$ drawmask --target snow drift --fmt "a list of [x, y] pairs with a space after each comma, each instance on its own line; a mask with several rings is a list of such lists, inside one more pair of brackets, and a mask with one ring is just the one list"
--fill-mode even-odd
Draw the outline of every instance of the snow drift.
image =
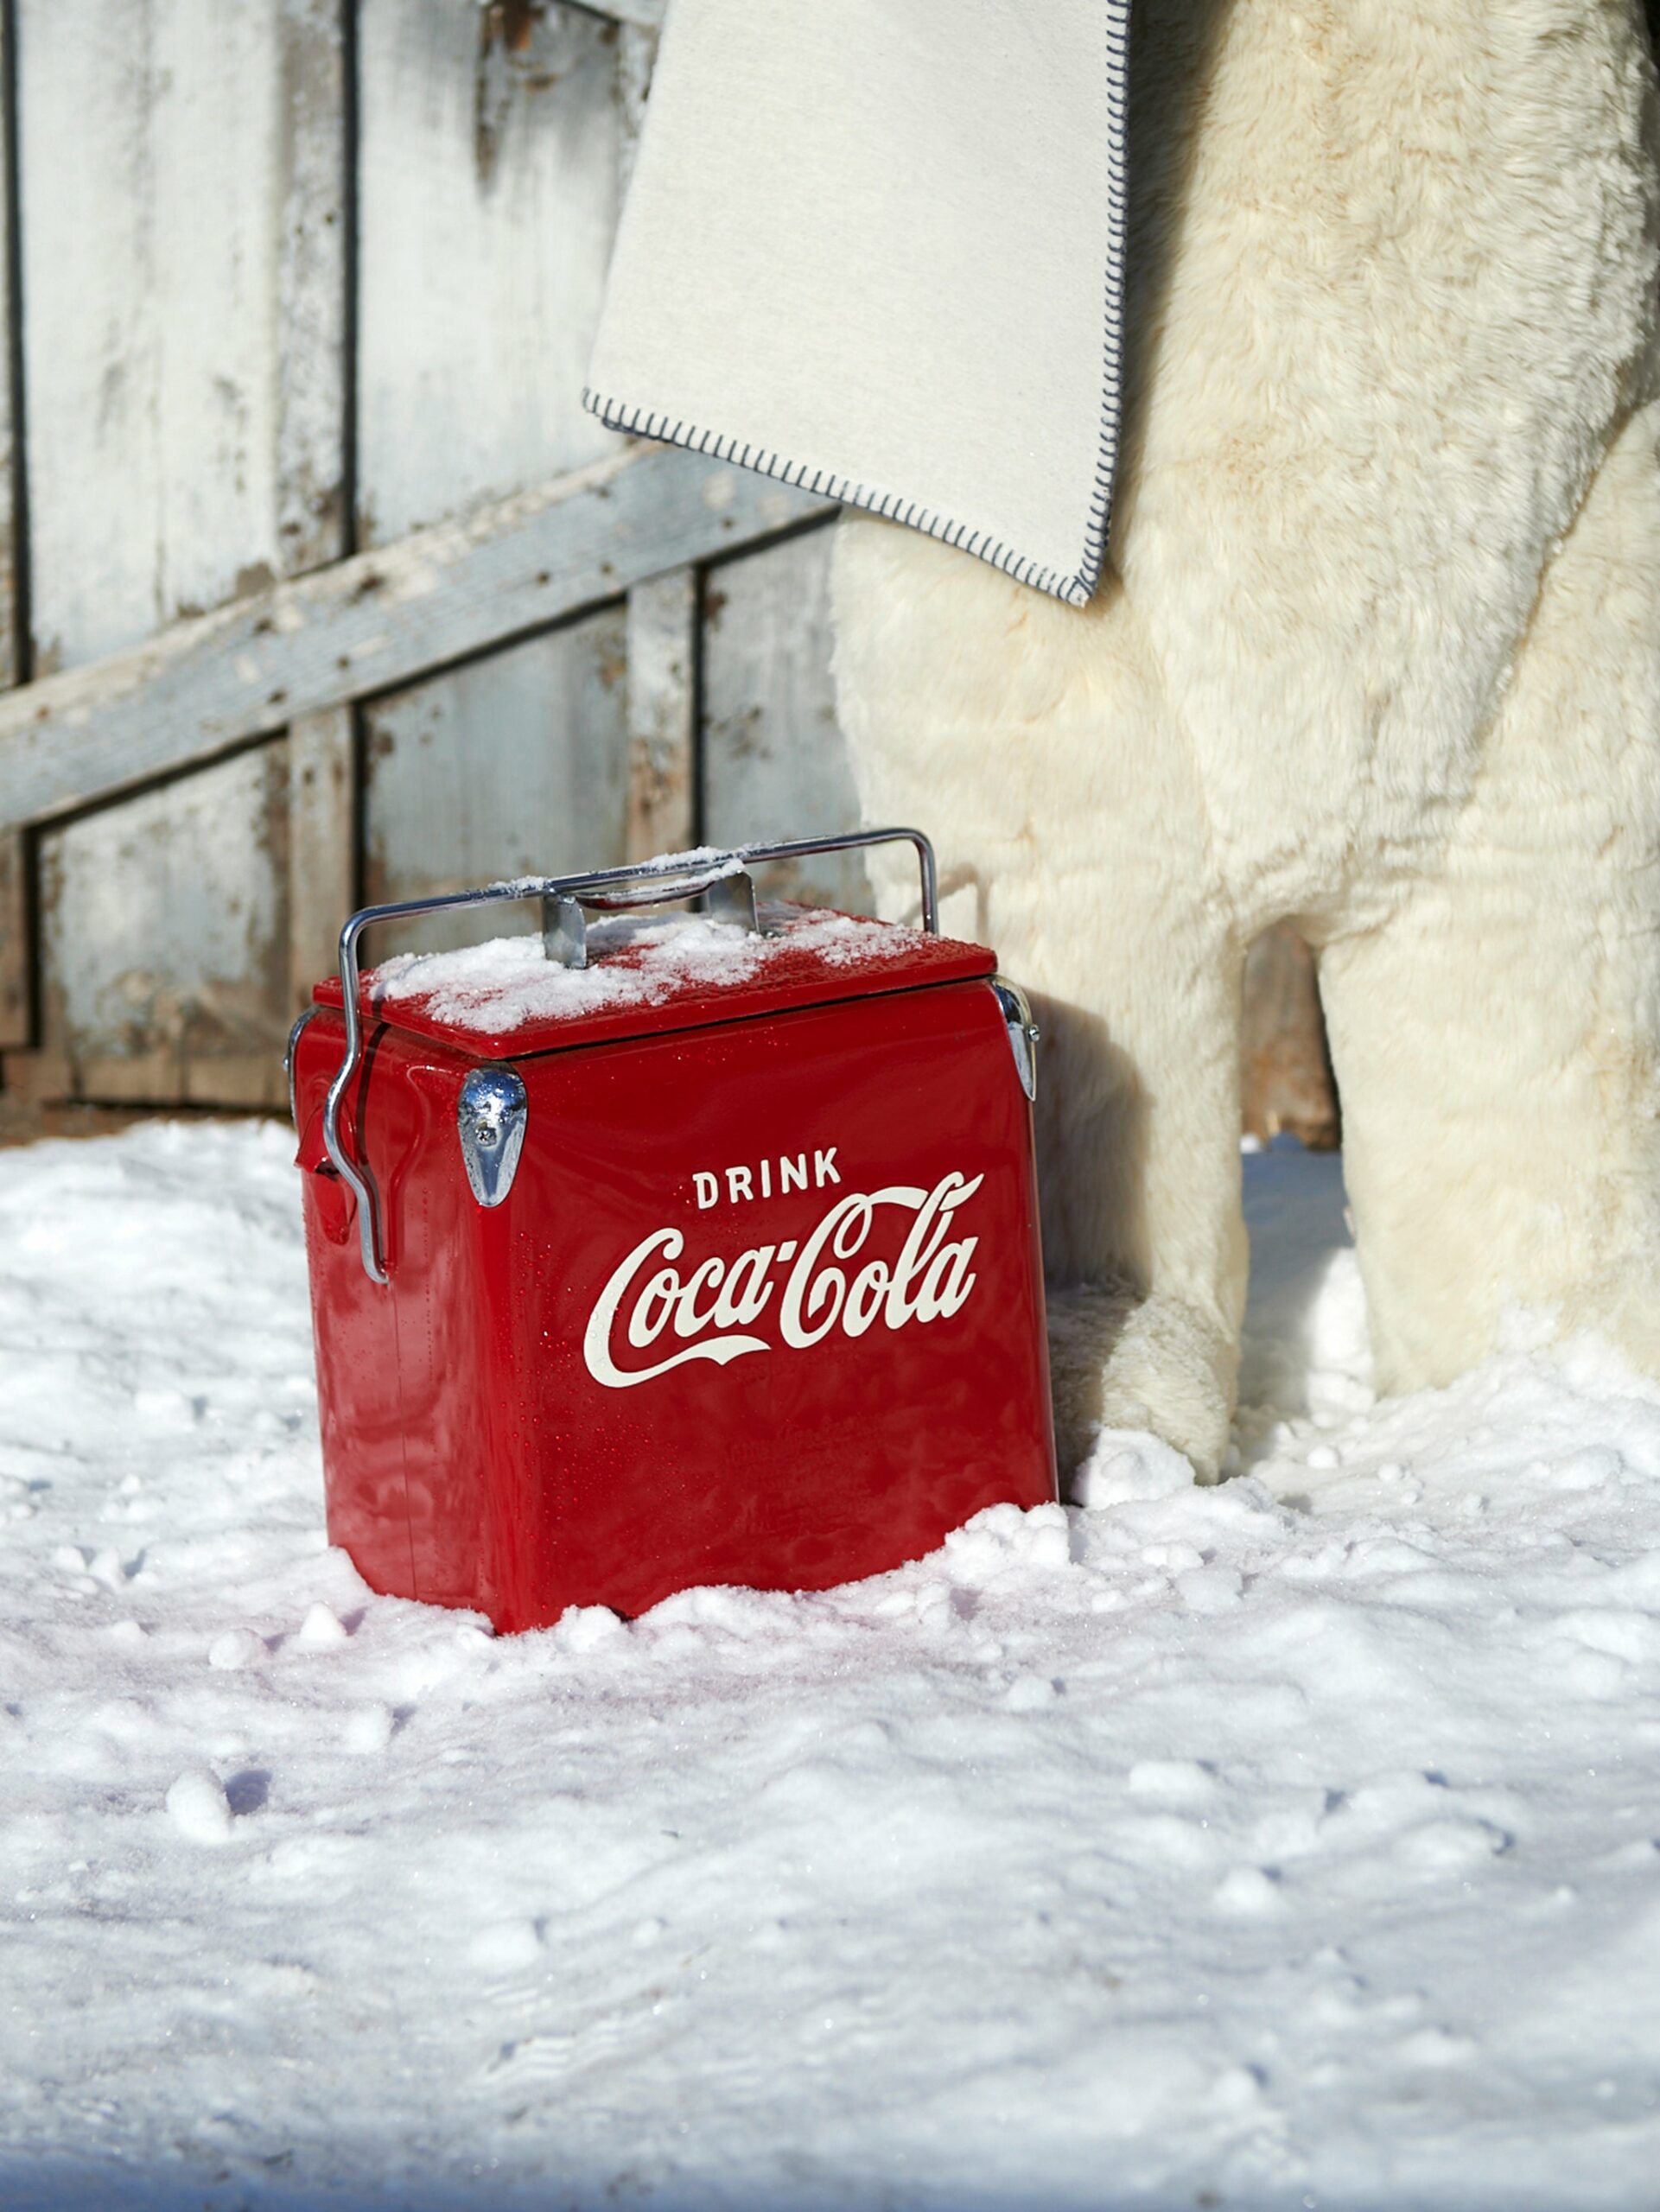
[[1660, 2151], [1660, 1395], [1589, 1344], [1549, 1358], [1521, 1344], [1443, 1393], [1374, 1404], [1335, 1163], [1284, 1147], [1245, 1161], [1257, 1268], [1233, 1481], [1205, 1491], [1135, 1436], [1104, 1439], [1089, 1472], [1097, 1510], [994, 1510], [900, 1573], [808, 1599], [698, 1590], [632, 1624], [580, 1611], [545, 1633], [496, 1641], [469, 1618], [372, 1597], [324, 1534], [297, 1195], [285, 1130], [196, 1123], [0, 1154], [0, 2200], [30, 2207], [591, 2206], [1649, 2205]]

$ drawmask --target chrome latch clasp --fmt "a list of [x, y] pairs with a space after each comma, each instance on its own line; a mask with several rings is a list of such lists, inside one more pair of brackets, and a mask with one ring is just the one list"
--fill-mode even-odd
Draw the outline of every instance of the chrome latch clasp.
[[471, 1191], [480, 1207], [493, 1208], [503, 1203], [511, 1190], [523, 1146], [527, 1116], [527, 1094], [522, 1079], [510, 1069], [480, 1068], [471, 1071], [462, 1084], [457, 1107], [457, 1125], [464, 1166]]

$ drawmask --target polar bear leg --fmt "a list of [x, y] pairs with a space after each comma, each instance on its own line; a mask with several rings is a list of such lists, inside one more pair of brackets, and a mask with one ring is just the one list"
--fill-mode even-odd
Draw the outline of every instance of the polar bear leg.
[[[1037, 1138], [1062, 1471], [1079, 1462], [1097, 1428], [1151, 1429], [1213, 1476], [1228, 1440], [1246, 1269], [1240, 1188], [1237, 1039], [1242, 955], [1212, 860], [1208, 823], [1189, 746], [1170, 721], [1154, 660], [1122, 594], [1109, 588], [1085, 614], [1048, 603], [970, 560], [878, 524], [843, 521], [836, 559], [838, 702], [867, 821], [914, 823], [933, 835], [940, 855], [945, 929], [995, 945], [1003, 970], [1030, 990], [1040, 1030]], [[915, 917], [914, 869], [897, 856], [884, 910]]]
[[1399, 1390], [1445, 1381], [1504, 1338], [1508, 1309], [1527, 1309], [1558, 1332], [1599, 1328], [1646, 1370], [1660, 1375], [1660, 408], [1650, 407], [1621, 433], [1548, 575], [1474, 785], [1440, 863], [1380, 927], [1327, 945], [1320, 974], [1345, 1120], [1345, 1166], [1383, 1388]]

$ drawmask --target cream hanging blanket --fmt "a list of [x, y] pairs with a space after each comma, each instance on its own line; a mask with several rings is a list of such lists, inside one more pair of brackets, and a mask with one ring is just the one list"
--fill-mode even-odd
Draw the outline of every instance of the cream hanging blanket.
[[1074, 605], [1091, 596], [1104, 556], [1116, 445], [1123, 281], [1128, 0], [671, 0], [633, 185], [624, 213], [584, 403], [610, 427], [704, 451], [919, 528]]

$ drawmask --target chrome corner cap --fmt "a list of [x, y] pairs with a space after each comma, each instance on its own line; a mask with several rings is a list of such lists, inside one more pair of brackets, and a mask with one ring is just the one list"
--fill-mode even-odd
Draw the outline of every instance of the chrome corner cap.
[[1030, 1004], [1023, 989], [999, 974], [991, 979], [991, 987], [1002, 1009], [1019, 1080], [1028, 1101], [1034, 1101], [1037, 1084], [1037, 1049], [1040, 1033], [1032, 1016]]

